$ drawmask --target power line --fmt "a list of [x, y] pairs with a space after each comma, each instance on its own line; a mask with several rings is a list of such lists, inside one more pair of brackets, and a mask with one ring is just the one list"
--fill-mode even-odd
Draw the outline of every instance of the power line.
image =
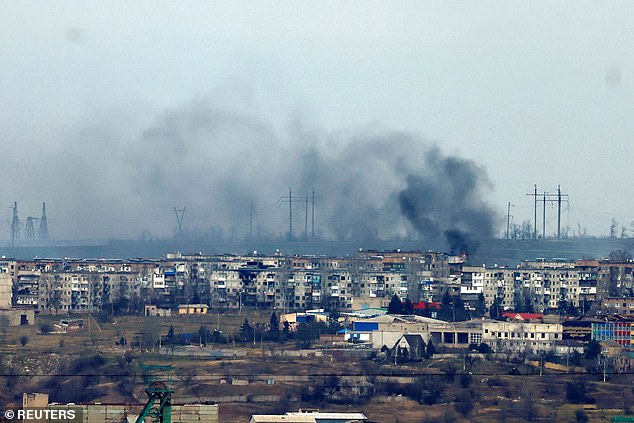
[[311, 235], [313, 240], [315, 237], [315, 192], [313, 188], [312, 194], [306, 193], [302, 196], [293, 196], [292, 187], [289, 187], [289, 195], [281, 196], [277, 203], [288, 203], [289, 207], [289, 226], [288, 239], [293, 241], [293, 203], [303, 203], [305, 208], [304, 236], [305, 240], [308, 240], [308, 214], [309, 202], [312, 208], [311, 213], [311, 222], [312, 226]]
[[[399, 372], [363, 373], [299, 373], [295, 374], [286, 372], [283, 376], [299, 377], [297, 376], [314, 377], [356, 377], [371, 376], [394, 377], [429, 377], [436, 376], [440, 377], [465, 375], [465, 372], [419, 373], [412, 373], [412, 371], [403, 371]], [[51, 373], [17, 373], [1, 373], [0, 377], [27, 377], [92, 377], [96, 376], [105, 377], [142, 377], [146, 375], [145, 373], [130, 373], [112, 374], [90, 373], [61, 373], [57, 374]], [[469, 375], [475, 376], [541, 377], [538, 373], [482, 372], [470, 372]], [[559, 375], [573, 375], [604, 376], [603, 370], [586, 372], [584, 371], [554, 372], [548, 374]], [[232, 373], [232, 375], [237, 376], [269, 377], [276, 375], [272, 373]], [[634, 375], [634, 371], [619, 372], [611, 371], [606, 371], [605, 375], [613, 376], [626, 375]], [[210, 374], [203, 374], [197, 375], [197, 378], [226, 377], [226, 373], [214, 373]]]
[[544, 191], [541, 193], [538, 192], [537, 183], [534, 186], [534, 192], [525, 195], [534, 197], [534, 234], [533, 238], [537, 240], [537, 206], [540, 201], [542, 204], [542, 239], [546, 239], [546, 204], [557, 204], [557, 239], [560, 239], [561, 235], [561, 206], [563, 202], [569, 205], [568, 194], [562, 194], [560, 185], [559, 184], [556, 193], [551, 193]]

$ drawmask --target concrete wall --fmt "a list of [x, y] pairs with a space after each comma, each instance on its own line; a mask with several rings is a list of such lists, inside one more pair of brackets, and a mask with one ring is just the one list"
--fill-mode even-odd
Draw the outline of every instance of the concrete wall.
[[23, 309], [25, 310], [17, 309], [12, 310], [0, 310], [0, 317], [6, 317], [8, 320], [9, 326], [18, 326], [22, 324], [23, 320], [23, 315], [25, 320], [25, 324], [32, 325], [35, 323], [35, 317], [34, 310], [30, 309]]
[[0, 273], [0, 309], [11, 309], [12, 305], [12, 279], [9, 273]]

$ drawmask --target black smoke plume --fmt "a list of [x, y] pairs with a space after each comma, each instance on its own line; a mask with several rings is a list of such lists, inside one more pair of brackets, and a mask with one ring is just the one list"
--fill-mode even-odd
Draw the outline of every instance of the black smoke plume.
[[421, 168], [417, 173], [408, 175], [406, 179], [406, 188], [399, 193], [399, 202], [402, 212], [425, 239], [432, 241], [444, 238], [452, 253], [459, 254], [469, 254], [474, 252], [479, 244], [479, 240], [493, 237], [496, 215], [486, 202], [485, 191], [492, 188], [484, 170], [472, 161], [451, 156], [444, 156], [436, 146], [426, 151]]

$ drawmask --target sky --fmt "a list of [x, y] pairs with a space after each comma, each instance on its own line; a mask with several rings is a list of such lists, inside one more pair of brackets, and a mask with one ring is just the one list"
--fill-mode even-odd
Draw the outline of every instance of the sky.
[[[430, 154], [444, 164], [456, 157], [479, 181], [472, 191], [495, 222], [494, 236], [504, 234], [508, 202], [514, 224], [533, 218], [533, 189], [555, 193], [559, 185], [570, 201], [563, 205], [562, 225], [597, 236], [607, 235], [612, 218], [634, 235], [632, 205], [634, 110], [634, 3], [627, 1], [403, 1], [389, 2], [367, 1], [107, 1], [6, 1], [0, 2], [0, 152], [2, 159], [0, 200], [9, 219], [10, 205], [17, 200], [21, 220], [40, 214], [42, 200], [47, 204], [50, 237], [61, 239], [139, 237], [144, 231], [157, 237], [172, 236], [176, 223], [174, 208], [186, 208], [184, 225], [190, 232], [245, 236], [250, 230], [250, 205], [254, 205], [255, 232], [272, 236], [288, 232], [288, 191], [291, 186], [296, 197], [294, 223], [297, 233], [304, 231], [306, 195], [316, 191], [317, 233], [330, 238], [357, 236], [355, 230], [378, 237], [410, 236], [418, 225], [399, 207], [399, 195], [408, 190], [411, 177], [444, 178], [427, 158]], [[556, 232], [556, 204], [546, 205], [547, 236]], [[0, 240], [9, 238], [9, 222], [0, 226]], [[464, 210], [465, 204], [441, 204], [444, 209]]]

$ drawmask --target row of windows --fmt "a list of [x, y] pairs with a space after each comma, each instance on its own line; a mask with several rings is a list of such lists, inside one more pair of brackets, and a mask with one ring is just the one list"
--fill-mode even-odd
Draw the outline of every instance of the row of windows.
[[[508, 338], [512, 338], [510, 339], [516, 338], [521, 339], [528, 338], [535, 339], [537, 334], [537, 339], [546, 339], [546, 333], [543, 332], [539, 333], [527, 333], [523, 332], [519, 333], [515, 332], [510, 332], [510, 337], [508, 332], [501, 332], [492, 331], [491, 334], [493, 337]], [[554, 339], [559, 339], [559, 334], [557, 333], [552, 333]], [[485, 329], [484, 332], [488, 334], [488, 329]]]

